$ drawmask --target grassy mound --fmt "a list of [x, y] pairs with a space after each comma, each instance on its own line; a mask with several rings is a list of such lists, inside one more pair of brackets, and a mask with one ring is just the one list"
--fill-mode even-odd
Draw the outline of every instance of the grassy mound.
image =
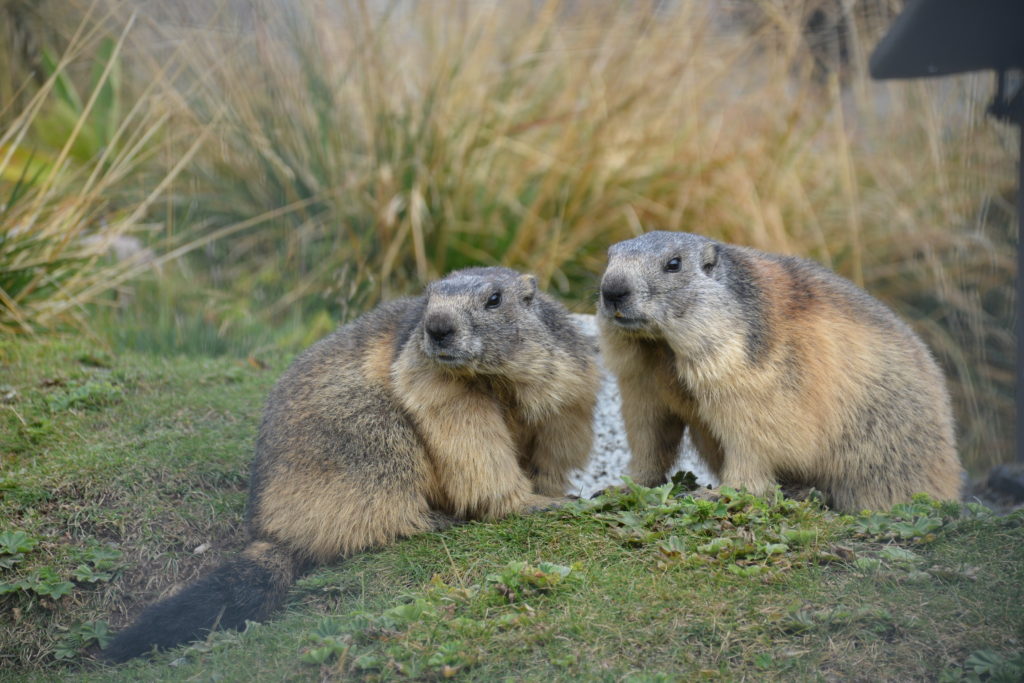
[[618, 680], [852, 678], [873, 679], [1018, 680], [1024, 670], [1024, 514], [995, 517], [982, 508], [920, 500], [885, 511], [843, 518], [809, 503], [728, 492], [717, 500], [690, 497], [685, 479], [653, 490], [633, 486], [556, 511], [428, 534], [315, 571], [296, 584], [282, 613], [241, 633], [216, 633], [203, 642], [114, 668], [96, 662], [99, 646], [143, 606], [206, 570], [240, 547], [248, 464], [261, 402], [286, 361], [174, 358], [104, 353], [82, 340], [2, 340], [0, 360], [7, 371], [0, 395], [0, 611], [0, 678], [111, 680], [409, 678]]

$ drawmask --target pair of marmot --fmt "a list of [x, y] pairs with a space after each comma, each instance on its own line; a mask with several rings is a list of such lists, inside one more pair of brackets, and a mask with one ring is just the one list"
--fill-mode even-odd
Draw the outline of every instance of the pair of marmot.
[[[251, 544], [238, 556], [174, 596], [148, 608], [106, 651], [107, 658], [121, 660], [191, 640], [218, 626], [235, 628], [267, 616], [302, 569], [459, 520], [485, 520], [555, 505], [564, 498], [567, 473], [585, 465], [592, 441], [592, 414], [598, 382], [595, 348], [576, 330], [565, 309], [537, 289], [535, 278], [502, 268], [470, 268], [431, 284], [421, 297], [389, 302], [333, 333], [298, 357], [270, 394], [257, 440], [247, 515]], [[957, 498], [960, 481], [948, 398], [941, 373], [921, 341], [883, 305], [848, 282], [810, 262], [723, 244], [693, 234], [656, 232], [612, 246], [601, 286], [600, 343], [606, 362], [618, 377], [631, 456], [630, 475], [642, 485], [663, 483], [687, 426], [698, 450], [724, 484], [763, 494], [780, 482], [815, 486], [839, 509], [884, 508], [921, 490], [940, 498]]]

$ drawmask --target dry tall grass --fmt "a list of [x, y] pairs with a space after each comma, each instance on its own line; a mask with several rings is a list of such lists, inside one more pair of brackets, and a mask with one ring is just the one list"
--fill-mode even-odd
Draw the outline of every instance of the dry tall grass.
[[[126, 78], [174, 87], [166, 106], [177, 111], [174, 132], [190, 142], [209, 136], [161, 202], [146, 207], [171, 236], [202, 246], [188, 266], [188, 277], [243, 303], [204, 312], [223, 334], [244, 323], [272, 326], [296, 310], [344, 317], [458, 266], [499, 263], [535, 271], [545, 286], [588, 310], [607, 244], [649, 228], [695, 231], [751, 246], [813, 257], [864, 286], [908, 317], [942, 359], [955, 392], [965, 458], [977, 468], [1009, 456], [1012, 401], [1011, 285], [1013, 273], [1013, 149], [1008, 132], [982, 114], [991, 84], [983, 76], [910, 84], [875, 84], [866, 79], [866, 57], [883, 21], [869, 13], [847, 24], [842, 47], [847, 65], [822, 70], [822, 52], [808, 49], [805, 2], [781, 0], [741, 3], [458, 2], [221, 1], [210, 8], [186, 2], [139, 5], [125, 51], [133, 66]], [[180, 57], [183, 70], [172, 79], [153, 70]], [[162, 146], [176, 164], [187, 147]], [[123, 11], [112, 24], [117, 31], [128, 21]]]
[[[21, 106], [3, 108], [0, 128], [0, 333], [31, 333], [70, 324], [90, 332], [88, 307], [100, 296], [156, 262], [153, 251], [142, 247], [141, 239], [154, 231], [149, 223], [154, 204], [202, 146], [204, 135], [197, 137], [191, 131], [186, 147], [175, 163], [157, 173], [159, 165], [153, 162], [161, 142], [172, 145], [177, 139], [167, 125], [173, 113], [164, 106], [154, 106], [162, 83], [161, 77], [135, 90], [135, 98], [122, 110], [121, 58], [135, 22], [135, 13], [120, 15], [95, 3], [72, 25], [57, 57], [47, 47], [40, 49], [40, 62], [7, 72], [3, 82], [12, 86], [12, 76], [19, 74], [21, 81], [13, 86], [1, 89], [15, 94]], [[77, 67], [92, 67], [90, 75], [77, 86], [70, 73]], [[11, 51], [4, 49], [5, 61], [11, 61]]]

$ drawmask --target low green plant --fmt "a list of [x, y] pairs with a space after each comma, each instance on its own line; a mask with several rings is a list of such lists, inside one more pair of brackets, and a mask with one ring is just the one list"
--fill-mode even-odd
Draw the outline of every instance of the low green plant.
[[[46, 597], [56, 601], [75, 590], [75, 583], [63, 578], [64, 571], [57, 567], [46, 564], [0, 581], [0, 595], [19, 593], [28, 596]], [[122, 551], [115, 549], [92, 544], [84, 549], [71, 554], [72, 559], [82, 562], [69, 572], [76, 582], [83, 584], [96, 584], [110, 581], [121, 566]], [[23, 531], [7, 531], [0, 534], [0, 570], [12, 570], [26, 560], [25, 554], [35, 549], [39, 541]]]
[[[859, 537], [877, 540], [896, 540], [920, 544], [934, 541], [939, 529], [960, 519], [965, 508], [957, 502], [939, 502], [931, 499], [926, 495], [920, 494], [915, 496], [912, 502], [896, 504], [891, 510], [883, 512], [864, 512], [852, 522], [852, 529]], [[967, 509], [967, 515], [973, 514], [971, 509]]]
[[114, 575], [123, 565], [121, 561], [124, 554], [119, 550], [100, 546], [90, 546], [79, 555], [83, 563], [76, 566], [73, 572], [74, 579], [81, 583], [88, 583], [92, 584], [110, 581]]
[[[776, 572], [818, 560], [827, 550], [830, 535], [821, 531], [820, 524], [827, 516], [815, 502], [800, 502], [787, 499], [777, 492], [768, 500], [723, 486], [709, 500], [692, 491], [695, 480], [693, 473], [679, 473], [669, 483], [649, 489], [637, 485], [626, 476], [624, 488], [606, 491], [596, 498], [571, 505], [564, 514], [576, 517], [592, 515], [623, 543], [633, 546], [655, 546], [659, 554], [658, 566], [665, 570], [673, 566], [694, 567], [711, 564], [723, 566], [728, 572], [741, 577], [767, 577]], [[806, 529], [800, 522], [815, 523]]]
[[8, 581], [0, 581], [0, 595], [18, 592], [31, 593], [41, 597], [48, 597], [55, 600], [71, 593], [74, 588], [74, 583], [62, 579], [54, 568], [47, 566], [43, 566], [32, 571], [20, 578]]
[[102, 649], [112, 640], [113, 636], [108, 623], [103, 620], [79, 623], [70, 628], [64, 636], [59, 639], [52, 652], [54, 659], [59, 660], [69, 660], [81, 655], [85, 649], [95, 645]]
[[1024, 679], [1024, 652], [1006, 655], [990, 650], [977, 650], [968, 656], [961, 667], [944, 670], [939, 678], [940, 683], [1016, 683]]
[[781, 627], [785, 630], [796, 632], [815, 630], [827, 632], [831, 630], [848, 629], [865, 629], [883, 636], [900, 626], [901, 620], [888, 610], [875, 607], [859, 607], [836, 606], [825, 609], [813, 610], [802, 608], [792, 611]]
[[47, 404], [51, 412], [56, 412], [79, 409], [84, 410], [98, 410], [115, 404], [123, 400], [123, 389], [106, 380], [88, 380], [88, 381], [68, 387], [63, 391], [55, 395], [47, 396]]
[[319, 666], [331, 665], [334, 671], [366, 674], [372, 672], [414, 678], [429, 676], [451, 677], [474, 664], [476, 655], [466, 641], [516, 626], [540, 617], [538, 610], [544, 597], [573, 580], [580, 569], [541, 561], [535, 565], [520, 561], [509, 563], [499, 571], [486, 575], [484, 583], [463, 587], [451, 586], [435, 576], [425, 591], [379, 613], [359, 612], [345, 619], [331, 617], [323, 620], [307, 638], [308, 643], [299, 659], [304, 663]]
[[33, 549], [38, 544], [38, 540], [21, 531], [5, 531], [0, 533], [0, 569], [9, 569], [24, 560], [25, 554]]

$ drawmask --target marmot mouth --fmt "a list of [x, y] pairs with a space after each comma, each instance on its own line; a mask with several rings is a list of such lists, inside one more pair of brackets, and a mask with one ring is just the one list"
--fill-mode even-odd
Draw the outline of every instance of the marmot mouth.
[[436, 351], [428, 354], [435, 361], [446, 366], [453, 366], [453, 367], [465, 365], [470, 359], [464, 355], [442, 351], [440, 352]]
[[608, 319], [617, 326], [625, 329], [634, 330], [644, 329], [649, 325], [649, 321], [645, 318], [626, 317], [617, 312], [615, 315], [608, 316]]

